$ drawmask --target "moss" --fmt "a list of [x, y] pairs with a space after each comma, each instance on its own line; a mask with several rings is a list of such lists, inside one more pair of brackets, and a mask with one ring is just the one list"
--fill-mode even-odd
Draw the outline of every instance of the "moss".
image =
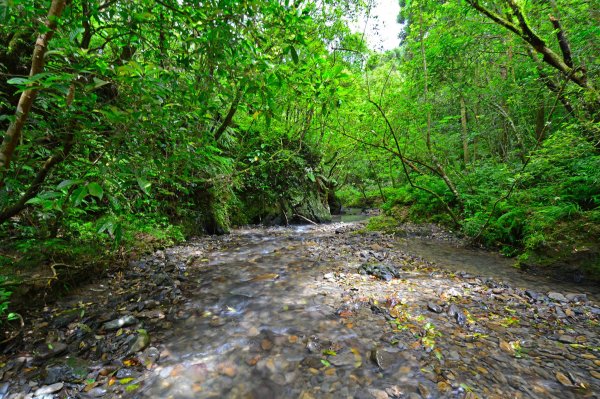
[[404, 233], [403, 229], [401, 229], [398, 220], [390, 216], [383, 215], [370, 218], [364, 230], [369, 231], [377, 231], [387, 233]]

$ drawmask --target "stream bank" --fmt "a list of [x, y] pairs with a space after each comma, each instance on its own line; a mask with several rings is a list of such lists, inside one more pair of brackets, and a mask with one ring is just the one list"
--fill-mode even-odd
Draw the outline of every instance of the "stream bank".
[[127, 270], [79, 289], [66, 298], [29, 315], [22, 339], [5, 348], [2, 360], [0, 398], [104, 397], [243, 398], [505, 398], [592, 398], [600, 392], [600, 348], [599, 325], [600, 309], [594, 292], [577, 292], [574, 286], [517, 286], [495, 278], [481, 277], [469, 272], [447, 271], [414, 253], [391, 235], [357, 232], [361, 225], [340, 223], [329, 225], [239, 229], [228, 236], [203, 238], [155, 253], [131, 264]]

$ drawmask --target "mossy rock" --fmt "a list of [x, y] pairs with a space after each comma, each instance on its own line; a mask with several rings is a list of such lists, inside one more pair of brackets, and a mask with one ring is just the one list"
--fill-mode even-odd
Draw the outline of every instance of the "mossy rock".
[[376, 231], [393, 234], [401, 235], [405, 235], [406, 233], [400, 226], [400, 222], [392, 216], [381, 215], [370, 218], [365, 228], [366, 231]]

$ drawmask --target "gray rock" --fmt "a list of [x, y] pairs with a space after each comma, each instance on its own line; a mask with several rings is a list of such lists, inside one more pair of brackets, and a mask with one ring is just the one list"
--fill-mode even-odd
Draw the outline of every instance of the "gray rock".
[[104, 323], [103, 328], [105, 330], [115, 330], [124, 327], [133, 325], [139, 322], [139, 320], [133, 316], [131, 315], [126, 315], [117, 319]]
[[334, 365], [339, 367], [346, 366], [353, 366], [356, 360], [354, 354], [350, 352], [344, 352], [346, 353], [339, 354], [335, 356], [332, 356], [328, 359], [330, 363]]
[[64, 387], [64, 383], [61, 382], [50, 385], [44, 386], [39, 388], [35, 391], [34, 396], [42, 396], [51, 394], [55, 393], [59, 391]]
[[568, 335], [561, 335], [558, 337], [558, 341], [561, 342], [569, 344], [572, 344], [576, 342], [576, 338], [572, 336]]
[[36, 359], [41, 360], [46, 360], [59, 355], [67, 350], [68, 346], [61, 342], [56, 342], [54, 343], [44, 344], [38, 347], [36, 352]]
[[308, 356], [302, 360], [301, 364], [307, 367], [317, 369], [324, 367], [324, 365], [321, 361], [321, 358], [320, 358], [316, 356]]
[[557, 292], [549, 292], [548, 295], [549, 298], [555, 301], [566, 302], [567, 302], [567, 298], [562, 294]]
[[10, 384], [7, 382], [0, 384], [0, 399], [5, 399], [6, 396], [10, 387]]
[[447, 312], [449, 316], [453, 317], [460, 326], [464, 326], [466, 323], [466, 317], [460, 308], [454, 304], [451, 304]]
[[538, 301], [536, 300], [540, 300], [542, 297], [542, 295], [534, 291], [528, 290], [526, 290], [525, 292], [525, 296], [526, 295], [532, 299]]
[[128, 378], [137, 378], [140, 374], [141, 373], [133, 369], [127, 368], [120, 368], [115, 375], [115, 377], [119, 379]]
[[309, 340], [306, 346], [307, 350], [311, 353], [320, 353], [321, 349], [321, 345], [317, 338], [315, 337], [314, 339], [312, 338]]
[[427, 306], [430, 311], [437, 313], [441, 313], [443, 310], [441, 306], [436, 304], [432, 302], [428, 302]]
[[160, 358], [160, 350], [155, 347], [148, 347], [148, 348], [144, 350], [142, 354], [139, 355], [139, 358], [143, 365], [147, 368], [148, 368], [157, 362]]
[[377, 348], [371, 351], [371, 360], [376, 364], [383, 370], [387, 370], [393, 365], [395, 364], [398, 359], [397, 353], [391, 353], [379, 348]]
[[82, 309], [70, 309], [65, 311], [64, 311], [54, 317], [52, 321], [53, 326], [58, 329], [66, 327], [69, 324], [77, 319], [81, 315]]
[[150, 338], [146, 330], [142, 329], [141, 329], [139, 330], [138, 331], [137, 338], [135, 339], [131, 345], [129, 351], [128, 349], [128, 354], [131, 354], [136, 353], [145, 349], [150, 343]]
[[587, 295], [583, 293], [567, 293], [569, 294], [565, 294], [566, 299], [571, 302], [587, 302]]
[[108, 391], [106, 389], [98, 387], [96, 387], [87, 392], [87, 395], [91, 397], [101, 397], [106, 395]]

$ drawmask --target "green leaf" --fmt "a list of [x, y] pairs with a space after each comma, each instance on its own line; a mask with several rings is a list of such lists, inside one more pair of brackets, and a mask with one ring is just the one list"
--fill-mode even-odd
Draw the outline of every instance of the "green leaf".
[[293, 60], [295, 64], [298, 64], [299, 62], [299, 57], [297, 52], [294, 46], [290, 46], [290, 52]]
[[107, 221], [98, 229], [98, 232], [99, 234], [105, 231], [112, 235], [114, 232], [114, 230], [115, 226], [113, 221], [111, 220]]
[[17, 85], [23, 85], [28, 83], [29, 81], [29, 79], [20, 77], [15, 77], [17, 78], [12, 78], [8, 80], [7, 81], [8, 84]]
[[137, 177], [137, 182], [142, 191], [147, 195], [150, 195], [149, 188], [150, 190], [151, 183], [141, 177]]
[[74, 191], [73, 196], [74, 200], [73, 201], [73, 205], [75, 206], [79, 206], [88, 194], [88, 190], [87, 186], [82, 186]]
[[110, 82], [102, 80], [98, 78], [94, 77], [93, 79], [94, 85], [94, 89], [96, 89], [105, 85], [110, 84]]
[[69, 180], [64, 180], [60, 183], [58, 184], [56, 188], [58, 189], [67, 188], [75, 184], [83, 183], [82, 182], [82, 180], [73, 180], [67, 179]]
[[101, 186], [98, 183], [94, 182], [90, 182], [87, 187], [88, 187], [89, 194], [101, 200], [103, 197], [103, 190]]
[[30, 199], [25, 203], [28, 204], [41, 204], [47, 201], [43, 199], [38, 197], [35, 197]]

